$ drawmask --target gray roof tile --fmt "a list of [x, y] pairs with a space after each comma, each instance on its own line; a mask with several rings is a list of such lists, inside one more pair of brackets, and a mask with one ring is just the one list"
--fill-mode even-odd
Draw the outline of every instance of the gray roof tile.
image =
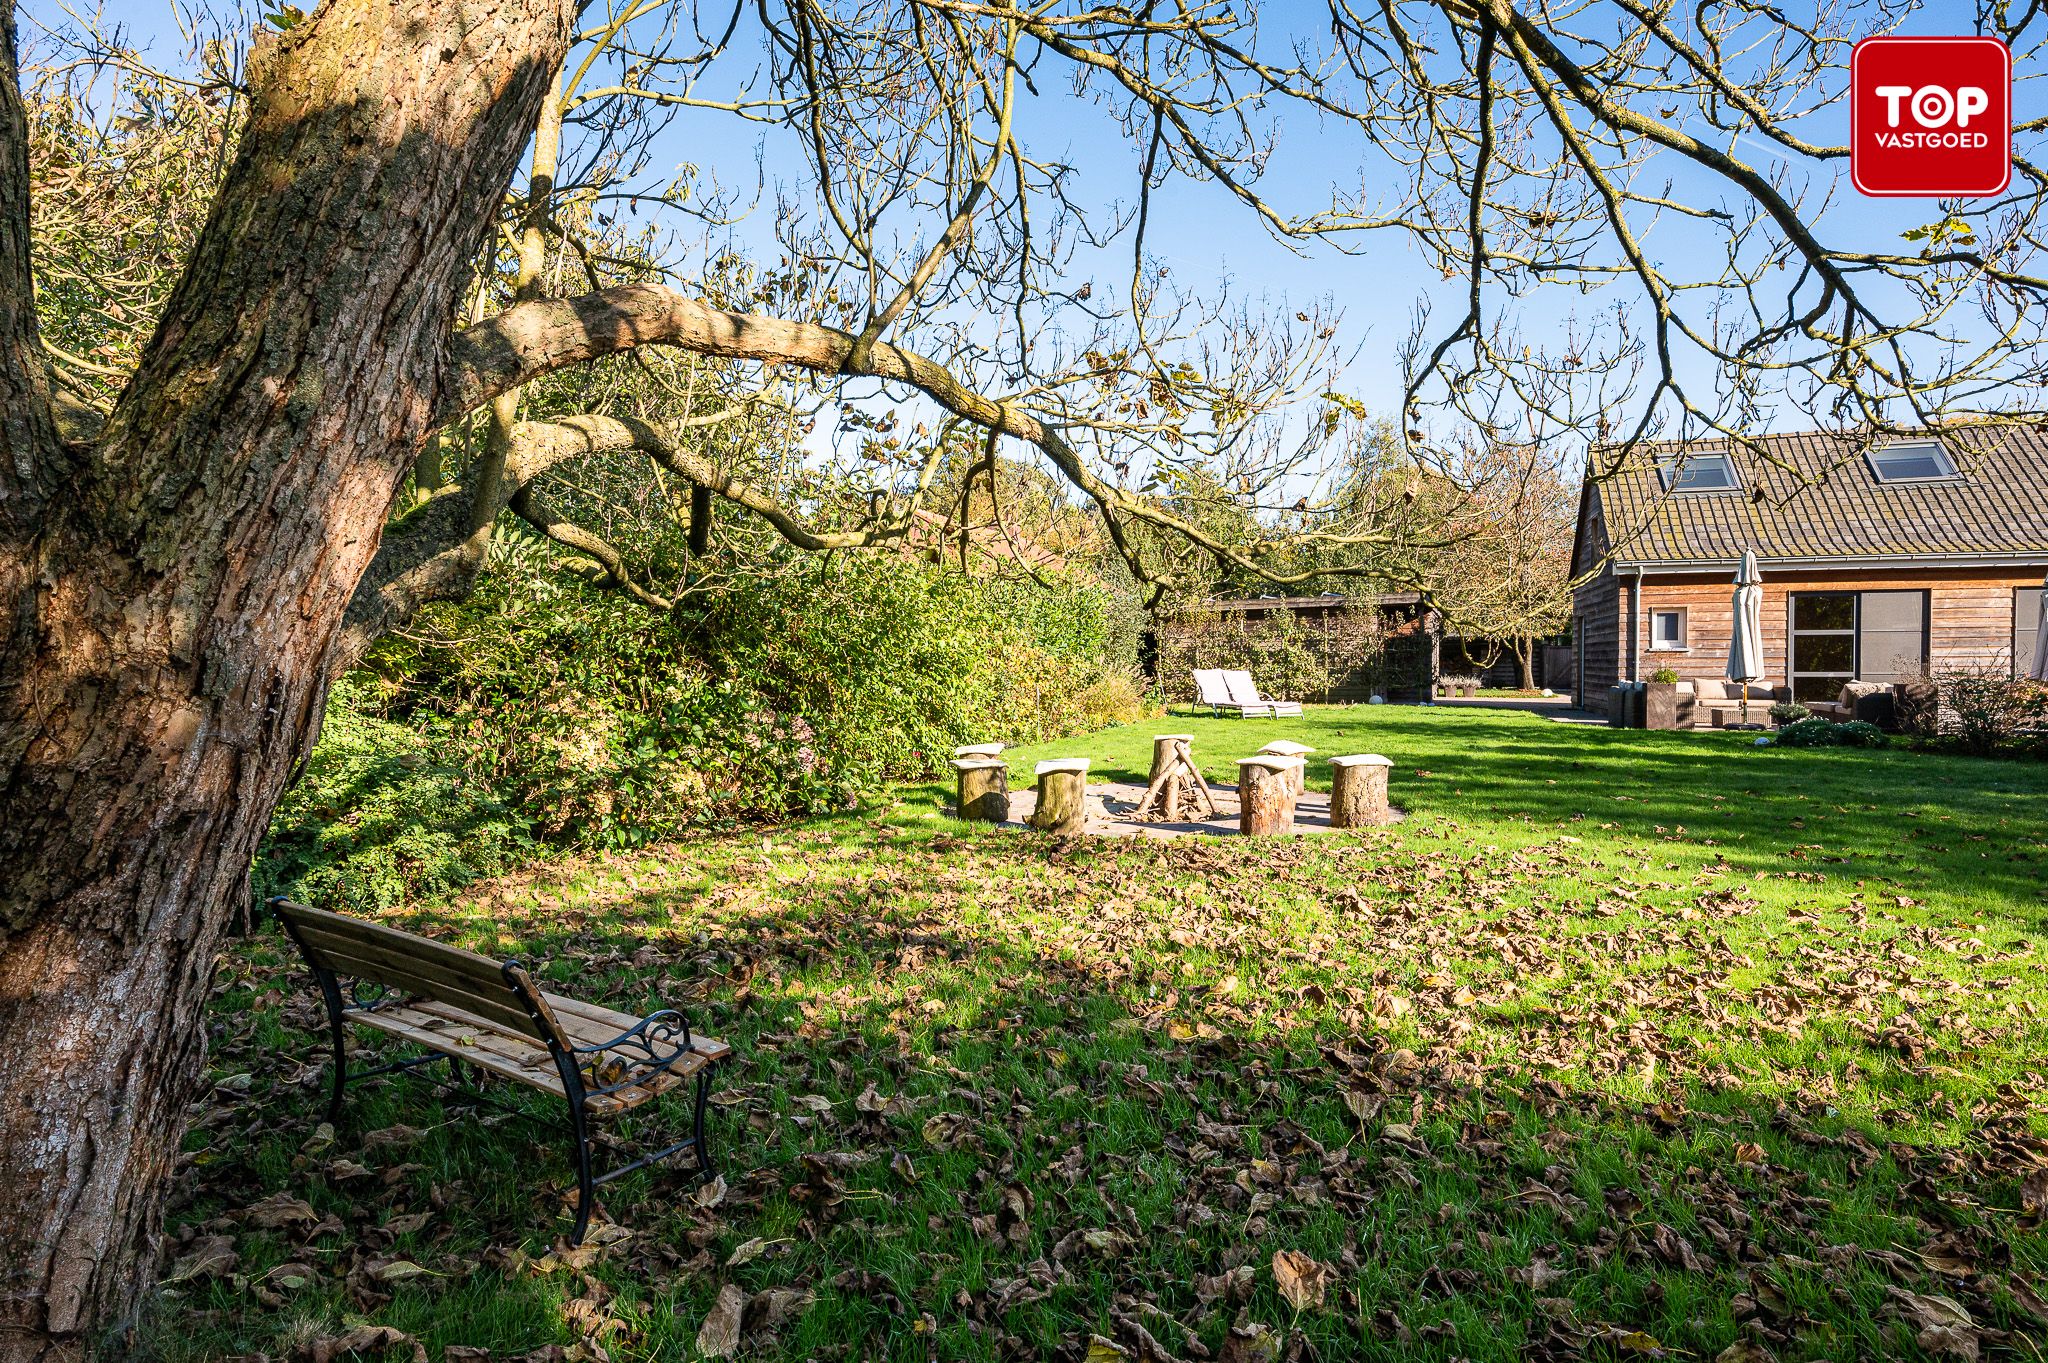
[[[2048, 555], [2048, 431], [2014, 429], [1951, 436], [1951, 446], [1961, 477], [1939, 483], [1879, 483], [1855, 438], [1819, 432], [1757, 437], [1765, 456], [1720, 441], [1639, 446], [1617, 472], [1596, 479], [1595, 487], [1616, 561], [1623, 564], [1736, 560], [1749, 547], [1767, 559], [1900, 556]], [[1682, 448], [1687, 453], [1728, 450], [1742, 484], [1740, 491], [1666, 494], [1657, 466]], [[1595, 451], [1596, 467], [1604, 466], [1606, 451]]]

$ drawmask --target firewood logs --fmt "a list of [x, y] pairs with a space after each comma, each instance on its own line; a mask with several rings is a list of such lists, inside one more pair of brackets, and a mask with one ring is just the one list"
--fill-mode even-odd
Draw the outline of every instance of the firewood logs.
[[1297, 787], [1303, 762], [1302, 758], [1268, 754], [1261, 754], [1239, 760], [1240, 832], [1247, 836], [1262, 836], [1290, 832], [1293, 826]]
[[1379, 826], [1391, 821], [1388, 790], [1391, 759], [1375, 754], [1335, 756], [1330, 760], [1333, 776], [1330, 810], [1331, 825], [1338, 828]]
[[1147, 788], [1132, 815], [1135, 819], [1157, 818], [1169, 823], [1180, 822], [1187, 814], [1196, 813], [1212, 819], [1215, 815], [1215, 808], [1205, 781], [1191, 757], [1192, 734], [1155, 735], [1151, 771]]
[[1041, 762], [1035, 767], [1036, 787], [1036, 805], [1030, 821], [1035, 828], [1065, 836], [1079, 835], [1084, 831], [1086, 807], [1086, 775], [1091, 761], [1085, 758], [1066, 758]]
[[961, 820], [1000, 823], [1008, 819], [1008, 795], [1007, 764], [994, 757], [958, 757], [952, 763], [958, 777], [956, 810]]

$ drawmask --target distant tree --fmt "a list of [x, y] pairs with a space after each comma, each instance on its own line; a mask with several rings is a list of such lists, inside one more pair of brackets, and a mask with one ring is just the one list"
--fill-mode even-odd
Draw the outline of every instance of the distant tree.
[[1455, 546], [1430, 552], [1418, 566], [1418, 576], [1449, 625], [1469, 637], [1503, 641], [1517, 660], [1519, 687], [1533, 690], [1535, 642], [1564, 628], [1571, 618], [1571, 557], [1579, 480], [1566, 474], [1555, 457], [1528, 446], [1490, 447], [1474, 452], [1461, 483], [1450, 487], [1441, 535]]

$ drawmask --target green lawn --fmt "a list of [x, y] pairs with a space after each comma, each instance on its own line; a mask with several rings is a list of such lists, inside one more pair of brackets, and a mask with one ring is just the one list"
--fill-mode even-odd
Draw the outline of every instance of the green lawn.
[[[177, 1266], [145, 1342], [166, 1359], [318, 1356], [352, 1328], [388, 1325], [437, 1358], [688, 1358], [723, 1286], [747, 1302], [741, 1357], [769, 1359], [1781, 1358], [2037, 1357], [2048, 1332], [2048, 1111], [2043, 1102], [2048, 765], [1849, 750], [1756, 750], [1739, 734], [1659, 734], [1566, 726], [1515, 711], [1361, 706], [1275, 722], [1179, 717], [1012, 754], [1017, 782], [1040, 757], [1091, 755], [1096, 777], [1143, 778], [1153, 732], [1187, 731], [1212, 777], [1272, 737], [1392, 757], [1396, 827], [1309, 839], [1075, 843], [951, 822], [939, 786], [906, 789], [886, 807], [791, 827], [700, 836], [644, 853], [557, 864], [392, 920], [545, 966], [556, 987], [628, 1008], [674, 1000], [741, 1050], [714, 1113], [725, 1179], [702, 1196], [682, 1177], [644, 1173], [611, 1187], [608, 1208], [627, 1231], [584, 1255], [551, 1254], [574, 1178], [559, 1144], [527, 1125], [444, 1110], [416, 1079], [366, 1086], [342, 1132], [322, 1132], [318, 1001], [274, 932], [227, 956], [213, 1028], [214, 1091], [200, 1105], [173, 1225]], [[1279, 1250], [1328, 1267], [1288, 1301], [1274, 1275]]]

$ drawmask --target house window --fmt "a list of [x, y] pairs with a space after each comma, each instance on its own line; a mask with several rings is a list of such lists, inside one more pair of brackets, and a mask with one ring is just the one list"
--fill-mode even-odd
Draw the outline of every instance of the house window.
[[1740, 486], [1729, 454], [1723, 451], [1686, 455], [1662, 465], [1661, 471], [1667, 491], [1680, 493], [1709, 492], [1738, 490]]
[[1919, 482], [1956, 478], [1958, 471], [1947, 451], [1938, 441], [1923, 441], [1891, 445], [1868, 451], [1867, 458], [1874, 474], [1880, 483]]
[[1843, 684], [1856, 677], [1858, 600], [1856, 593], [1801, 593], [1791, 596], [1791, 653], [1790, 680], [1795, 701], [1834, 701]]
[[1686, 649], [1686, 612], [1684, 608], [1654, 609], [1650, 612], [1651, 630], [1650, 649], [1655, 650], [1682, 650]]

